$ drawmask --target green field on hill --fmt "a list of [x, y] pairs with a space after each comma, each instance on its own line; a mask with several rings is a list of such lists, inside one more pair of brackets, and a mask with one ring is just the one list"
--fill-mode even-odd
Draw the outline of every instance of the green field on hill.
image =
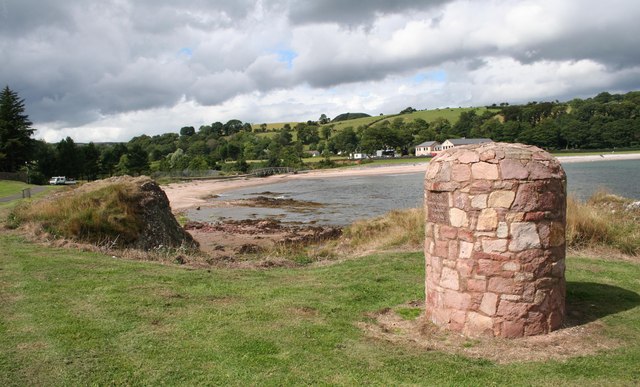
[[365, 125], [369, 125], [376, 122], [382, 121], [386, 119], [391, 120], [398, 118], [402, 118], [406, 122], [410, 122], [416, 119], [422, 119], [428, 122], [430, 122], [438, 118], [444, 118], [450, 121], [452, 125], [456, 123], [461, 113], [472, 110], [477, 110], [479, 115], [483, 113], [487, 109], [483, 107], [477, 108], [448, 108], [428, 110], [422, 110], [411, 113], [399, 115], [388, 115], [367, 117], [333, 123], [332, 123], [337, 131], [350, 126], [355, 129], [360, 126]]
[[[435, 120], [437, 118], [444, 118], [448, 120], [453, 124], [457, 121], [461, 113], [472, 110], [476, 110], [480, 115], [488, 108], [482, 107], [476, 108], [447, 108], [427, 110], [422, 110], [411, 113], [399, 115], [390, 114], [359, 118], [350, 120], [335, 122], [331, 122], [326, 125], [333, 125], [336, 130], [340, 130], [347, 127], [359, 128], [359, 126], [368, 125], [387, 119], [392, 120], [396, 118], [403, 118], [406, 122], [410, 122], [416, 119], [423, 119], [428, 122]], [[268, 132], [260, 135], [268, 135], [272, 132], [282, 129], [287, 123], [294, 129], [298, 122], [282, 122], [280, 123], [266, 123], [266, 127]], [[261, 124], [252, 124], [253, 129], [259, 129]], [[496, 113], [499, 110], [495, 109]]]

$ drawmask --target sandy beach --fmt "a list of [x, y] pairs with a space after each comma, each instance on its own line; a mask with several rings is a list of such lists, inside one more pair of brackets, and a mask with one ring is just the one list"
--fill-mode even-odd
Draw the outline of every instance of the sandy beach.
[[[310, 179], [391, 174], [417, 173], [426, 171], [429, 162], [416, 162], [412, 163], [380, 166], [364, 166], [336, 169], [316, 170], [294, 174], [269, 176], [264, 178], [250, 177], [242, 177], [225, 179], [199, 180], [177, 183], [173, 183], [163, 187], [169, 199], [173, 212], [179, 212], [189, 208], [206, 205], [207, 199], [214, 195], [228, 191], [247, 187], [263, 185], [297, 179]], [[600, 155], [570, 156], [561, 156], [556, 158], [562, 163], [589, 162], [616, 160], [629, 160], [640, 159], [640, 153], [628, 154], [604, 153]]]

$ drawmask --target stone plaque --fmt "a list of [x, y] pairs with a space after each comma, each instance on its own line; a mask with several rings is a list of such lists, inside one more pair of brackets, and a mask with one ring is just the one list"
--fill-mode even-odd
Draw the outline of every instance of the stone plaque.
[[431, 192], [427, 195], [426, 202], [428, 213], [428, 221], [433, 223], [442, 224], [449, 224], [449, 196], [448, 192]]

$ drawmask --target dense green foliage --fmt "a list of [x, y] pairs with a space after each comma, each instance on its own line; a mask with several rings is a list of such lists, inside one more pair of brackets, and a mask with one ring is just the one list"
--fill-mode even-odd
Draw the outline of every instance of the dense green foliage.
[[15, 172], [25, 165], [27, 161], [31, 160], [31, 153], [33, 146], [33, 141], [31, 137], [34, 131], [28, 117], [25, 113], [24, 99], [20, 99], [17, 93], [6, 86], [0, 95], [0, 171], [7, 172]]
[[340, 114], [337, 116], [331, 121], [336, 122], [351, 120], [359, 118], [370, 117], [370, 115], [365, 113], [342, 113], [344, 114]]
[[[486, 137], [495, 141], [514, 142], [536, 145], [549, 150], [619, 149], [640, 147], [640, 92], [632, 92], [622, 95], [613, 95], [606, 92], [585, 100], [577, 99], [567, 102], [533, 102], [523, 105], [511, 105], [504, 103], [483, 108], [463, 108], [422, 111], [407, 107], [397, 114], [373, 117], [358, 113], [345, 113], [331, 120], [323, 114], [317, 121], [295, 123], [251, 125], [236, 119], [201, 126], [197, 129], [192, 126], [183, 126], [178, 132], [152, 136], [144, 135], [135, 137], [125, 144], [77, 144], [69, 137], [54, 145], [28, 139], [33, 130], [23, 124], [22, 137], [26, 142], [24, 148], [32, 148], [31, 168], [30, 172], [32, 181], [41, 183], [53, 175], [90, 179], [121, 174], [136, 175], [154, 173], [189, 174], [215, 170], [244, 173], [256, 168], [283, 166], [298, 168], [328, 167], [333, 164], [329, 157], [338, 156], [346, 157], [352, 153], [374, 154], [377, 150], [392, 150], [401, 155], [409, 155], [417, 144], [426, 141], [465, 137]], [[14, 93], [9, 93], [16, 110], [22, 112], [23, 104]], [[312, 153], [323, 156], [311, 164], [302, 161]], [[25, 161], [16, 159], [9, 164], [14, 168]], [[8, 160], [5, 152], [0, 149], [0, 159]], [[26, 115], [16, 115], [26, 120]]]

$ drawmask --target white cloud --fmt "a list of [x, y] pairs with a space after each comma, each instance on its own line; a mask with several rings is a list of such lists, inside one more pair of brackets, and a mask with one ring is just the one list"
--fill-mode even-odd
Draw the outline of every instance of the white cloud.
[[237, 119], [252, 122], [263, 122], [316, 119], [322, 112], [332, 117], [342, 112], [393, 113], [407, 106], [426, 108], [568, 98], [593, 95], [601, 91], [622, 92], [640, 88], [640, 55], [635, 38], [640, 35], [640, 2], [633, 0], [596, 1], [592, 0], [493, 0], [373, 1], [337, 0], [253, 0], [223, 1], [190, 0], [177, 3], [167, 0], [142, 1], [122, 0], [88, 1], [26, 0], [6, 3], [0, 15], [0, 80], [26, 98], [27, 110], [43, 138], [53, 142], [68, 135], [79, 141], [128, 140], [134, 135], [176, 131], [182, 126]]

